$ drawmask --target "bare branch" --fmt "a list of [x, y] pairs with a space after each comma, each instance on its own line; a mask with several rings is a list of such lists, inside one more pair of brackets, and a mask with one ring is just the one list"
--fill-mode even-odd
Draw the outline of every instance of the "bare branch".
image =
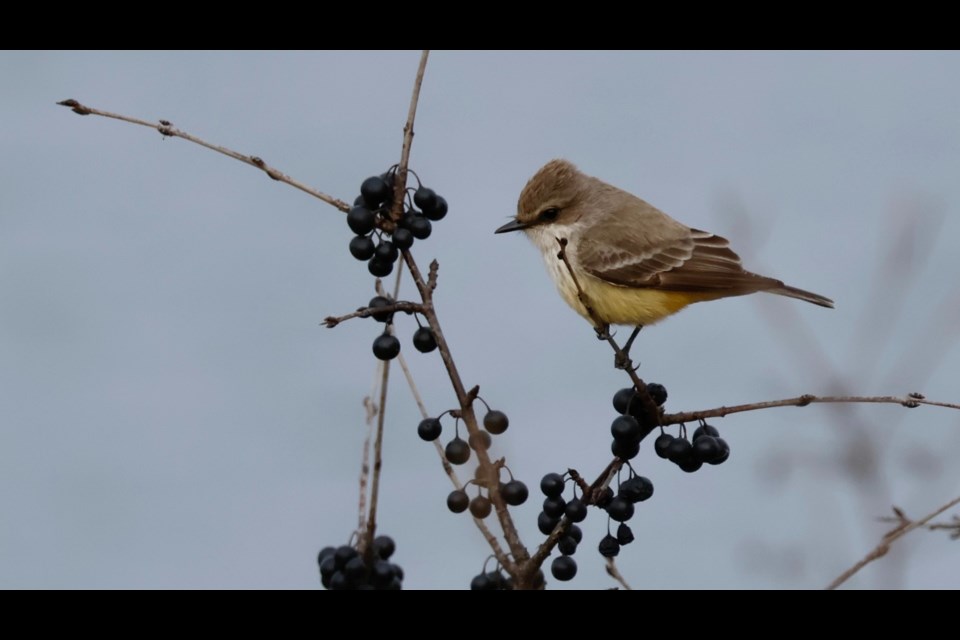
[[423, 304], [402, 301], [398, 301], [392, 304], [379, 307], [365, 307], [357, 309], [356, 311], [342, 316], [329, 316], [321, 322], [328, 328], [333, 328], [342, 322], [355, 318], [365, 318], [373, 316], [375, 314], [387, 314], [397, 312], [404, 312], [408, 314], [417, 313], [423, 313]]
[[81, 115], [97, 115], [155, 129], [164, 136], [181, 138], [212, 150], [259, 169], [266, 173], [272, 179], [285, 183], [329, 204], [344, 212], [348, 212], [350, 208], [348, 204], [307, 185], [270, 166], [259, 157], [242, 154], [225, 147], [207, 142], [193, 135], [174, 127], [168, 120], [161, 120], [155, 123], [127, 116], [85, 106], [73, 99], [69, 99], [56, 103], [62, 106], [70, 107], [72, 111]]
[[832, 590], [837, 588], [869, 563], [885, 555], [889, 550], [891, 544], [911, 531], [925, 526], [928, 522], [954, 506], [960, 504], [960, 495], [920, 520], [916, 521], [903, 522], [886, 534], [880, 544], [872, 550], [861, 560], [845, 571], [826, 587], [827, 590]]
[[633, 590], [619, 571], [613, 558], [606, 558], [606, 568], [607, 574], [615, 580], [626, 590]]

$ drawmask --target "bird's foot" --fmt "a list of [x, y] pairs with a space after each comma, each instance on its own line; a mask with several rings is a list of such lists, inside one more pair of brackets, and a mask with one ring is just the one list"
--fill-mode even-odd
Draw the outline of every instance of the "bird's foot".
[[619, 369], [635, 371], [640, 367], [639, 363], [634, 367], [631, 368], [632, 362], [629, 356], [629, 352], [635, 339], [642, 329], [644, 325], [637, 325], [632, 332], [630, 336], [622, 349], [615, 354], [615, 367]]

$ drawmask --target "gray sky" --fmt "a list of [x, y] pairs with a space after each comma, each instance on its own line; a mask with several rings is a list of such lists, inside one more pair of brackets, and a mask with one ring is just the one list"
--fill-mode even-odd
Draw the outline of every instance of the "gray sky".
[[[370, 274], [346, 252], [351, 234], [338, 211], [237, 162], [144, 128], [71, 113], [53, 103], [65, 98], [149, 120], [164, 118], [200, 137], [254, 155], [333, 196], [352, 201], [363, 179], [396, 163], [418, 52], [324, 53], [7, 53], [0, 57], [0, 79], [8, 89], [0, 111], [0, 489], [0, 587], [139, 587], [316, 588], [318, 548], [346, 542], [355, 525], [363, 408], [376, 365], [369, 348], [381, 325], [355, 320], [328, 331], [319, 320], [361, 307], [373, 294]], [[450, 213], [414, 251], [421, 266], [439, 259], [438, 313], [464, 379], [511, 419], [494, 450], [531, 489], [531, 500], [514, 512], [526, 544], [537, 545], [540, 476], [572, 467], [593, 478], [609, 460], [610, 397], [627, 379], [612, 367], [612, 353], [558, 297], [534, 247], [522, 237], [497, 236], [527, 179], [547, 160], [562, 156], [687, 223], [729, 237], [748, 268], [834, 298], [835, 311], [763, 294], [694, 306], [643, 333], [634, 348], [642, 378], [667, 385], [671, 412], [813, 393], [899, 394], [920, 390], [932, 399], [958, 402], [960, 223], [960, 54], [949, 53], [435, 53], [430, 60], [422, 90], [411, 167], [450, 202]], [[617, 563], [633, 586], [648, 588], [820, 588], [867, 552], [890, 525], [875, 521], [895, 503], [917, 518], [960, 493], [960, 414], [946, 410], [815, 406], [749, 413], [714, 421], [733, 448], [728, 463], [687, 475], [645, 447], [634, 464], [657, 488], [630, 523], [638, 541], [624, 549]], [[395, 537], [408, 588], [465, 588], [489, 552], [468, 518], [447, 513], [443, 500], [450, 489], [432, 447], [415, 436], [418, 412], [400, 375], [391, 377], [380, 530]], [[960, 563], [945, 534], [917, 532], [851, 584], [858, 587], [957, 588]], [[402, 317], [397, 329], [428, 408], [436, 415], [456, 402], [437, 354], [421, 355], [412, 348], [413, 319]], [[592, 509], [571, 588], [611, 587], [596, 549], [607, 522]]]

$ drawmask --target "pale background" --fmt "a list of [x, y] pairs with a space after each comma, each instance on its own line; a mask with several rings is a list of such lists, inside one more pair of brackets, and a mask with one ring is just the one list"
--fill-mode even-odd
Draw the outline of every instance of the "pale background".
[[[79, 117], [53, 103], [66, 98], [150, 120], [163, 118], [201, 137], [254, 155], [338, 198], [352, 200], [362, 180], [397, 161], [418, 52], [324, 53], [4, 53], [0, 59], [0, 146], [0, 588], [319, 588], [314, 554], [324, 545], [346, 543], [356, 519], [363, 408], [376, 365], [369, 346], [381, 326], [357, 319], [330, 331], [318, 322], [362, 305], [372, 296], [372, 277], [345, 249], [351, 236], [339, 212], [240, 163], [150, 130], [96, 117]], [[539, 477], [571, 466], [592, 479], [609, 459], [610, 397], [627, 382], [608, 349], [554, 292], [538, 253], [523, 237], [497, 236], [528, 176], [552, 157], [566, 157], [591, 174], [634, 192], [688, 224], [729, 236], [749, 267], [835, 299], [836, 311], [763, 295], [698, 305], [643, 333], [635, 348], [644, 379], [665, 383], [672, 412], [812, 393], [901, 394], [917, 390], [936, 400], [959, 401], [960, 56], [952, 53], [434, 53], [426, 70], [411, 166], [450, 202], [450, 214], [414, 252], [421, 265], [439, 259], [438, 312], [465, 380], [512, 421], [493, 449], [531, 489], [531, 500], [514, 512], [528, 546], [538, 543]], [[622, 551], [618, 566], [636, 588], [817, 588], [864, 555], [891, 525], [875, 522], [895, 503], [917, 518], [960, 493], [960, 414], [943, 409], [788, 407], [715, 420], [733, 450], [728, 463], [688, 475], [644, 448], [635, 465], [657, 488], [630, 523], [638, 541]], [[406, 588], [465, 588], [489, 552], [469, 519], [445, 511], [448, 483], [432, 449], [414, 434], [419, 417], [401, 376], [394, 375], [388, 409], [380, 529], [396, 538]], [[916, 532], [850, 584], [857, 587], [958, 588], [958, 548], [941, 532]], [[403, 316], [397, 328], [430, 411], [449, 409], [455, 402], [437, 354], [420, 355], [409, 342], [416, 324]], [[607, 522], [591, 510], [572, 588], [612, 587], [595, 550]]]

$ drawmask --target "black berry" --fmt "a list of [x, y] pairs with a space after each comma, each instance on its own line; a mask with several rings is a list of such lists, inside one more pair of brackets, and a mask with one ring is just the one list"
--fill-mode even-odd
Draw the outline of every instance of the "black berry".
[[393, 261], [383, 260], [373, 256], [368, 263], [368, 270], [372, 276], [382, 278], [388, 276], [393, 271], [394, 265]]
[[641, 476], [635, 476], [621, 483], [619, 490], [619, 494], [633, 503], [640, 502], [648, 499], [653, 495], [654, 489], [652, 482], [648, 478]]
[[353, 206], [347, 214], [347, 221], [348, 225], [353, 232], [360, 236], [364, 236], [370, 233], [375, 227], [375, 214], [369, 208], [362, 206]]
[[551, 572], [555, 579], [562, 581], [568, 581], [574, 578], [577, 572], [577, 565], [575, 560], [570, 556], [564, 555], [554, 559], [551, 564]]
[[380, 261], [393, 263], [399, 258], [399, 251], [392, 241], [382, 240], [375, 249], [374, 256], [375, 259]]
[[451, 492], [447, 498], [447, 507], [454, 513], [461, 513], [468, 508], [470, 500], [466, 491], [458, 489]]
[[578, 544], [582, 541], [583, 534], [581, 529], [577, 524], [573, 524], [568, 527], [566, 535], [571, 537], [575, 539]]
[[470, 511], [473, 516], [478, 519], [482, 519], [487, 517], [491, 513], [492, 507], [491, 501], [484, 496], [478, 495], [471, 500], [469, 506]]
[[[381, 296], [373, 297], [368, 304], [368, 308], [375, 309], [392, 305], [392, 301], [385, 297]], [[392, 317], [393, 313], [392, 311], [382, 312], [377, 312], [375, 311], [370, 314], [377, 322], [387, 322]]]
[[508, 428], [509, 422], [506, 414], [498, 410], [490, 410], [485, 414], [483, 422], [486, 430], [492, 434], [497, 435], [501, 434]]
[[565, 514], [570, 521], [575, 523], [582, 522], [587, 516], [587, 507], [579, 498], [575, 498], [566, 503]]
[[442, 427], [440, 420], [437, 418], [426, 418], [419, 423], [418, 430], [418, 434], [420, 438], [426, 441], [432, 441], [437, 439], [441, 435]]
[[549, 516], [545, 513], [541, 512], [538, 516], [538, 528], [543, 535], [548, 535], [552, 532], [559, 522], [559, 518], [554, 518]]
[[618, 528], [616, 536], [617, 542], [621, 545], [626, 545], [634, 541], [634, 535], [630, 527], [625, 523], [621, 523]]
[[692, 449], [694, 458], [702, 462], [709, 462], [719, 457], [721, 453], [721, 447], [717, 438], [709, 435], [702, 435], [693, 441]]
[[373, 352], [376, 357], [381, 360], [390, 360], [396, 357], [400, 351], [400, 342], [395, 336], [385, 333], [376, 338], [373, 344]]
[[621, 442], [623, 441], [614, 440], [611, 447], [613, 455], [614, 455], [623, 460], [628, 460], [632, 459], [638, 455], [640, 445], [638, 441], [627, 443]]
[[566, 506], [566, 501], [560, 496], [552, 496], [544, 499], [543, 506], [543, 512], [552, 518], [557, 519], [564, 515]]
[[692, 439], [694, 442], [702, 436], [706, 436], [719, 437], [719, 432], [716, 428], [711, 425], [707, 424], [703, 424], [695, 430], [693, 434]]
[[508, 505], [514, 506], [518, 506], [524, 503], [527, 499], [529, 494], [527, 486], [522, 482], [518, 480], [512, 480], [503, 485], [501, 490], [501, 494]]
[[564, 481], [562, 476], [557, 473], [547, 473], [542, 479], [540, 485], [541, 490], [546, 496], [551, 497], [561, 496], [564, 488]]
[[457, 465], [463, 464], [469, 460], [470, 456], [470, 448], [467, 442], [457, 436], [446, 445], [445, 452], [445, 456], [450, 463]]
[[722, 438], [717, 438], [717, 441], [720, 447], [720, 452], [715, 459], [709, 460], [709, 464], [717, 465], [723, 463], [729, 458], [730, 452], [730, 448], [726, 441]]
[[599, 552], [603, 557], [610, 558], [617, 556], [620, 551], [620, 544], [617, 539], [608, 533], [604, 537], [599, 544]]
[[423, 240], [429, 237], [432, 231], [432, 226], [430, 220], [420, 215], [411, 215], [405, 222], [407, 228], [416, 239]]
[[641, 434], [641, 427], [635, 418], [629, 415], [620, 415], [611, 423], [611, 433], [615, 440], [624, 444], [631, 444], [639, 441]]
[[629, 520], [634, 514], [634, 504], [627, 499], [621, 496], [616, 496], [606, 508], [610, 518], [618, 522], [623, 522]]
[[396, 228], [392, 236], [393, 244], [400, 250], [409, 249], [413, 244], [415, 239], [412, 233], [407, 228]]
[[437, 348], [437, 344], [432, 331], [429, 327], [421, 327], [414, 333], [413, 340], [414, 347], [419, 351], [423, 353], [427, 353], [431, 352]]
[[349, 251], [354, 258], [364, 261], [368, 260], [374, 255], [376, 247], [371, 237], [367, 236], [356, 236], [349, 242]]
[[668, 395], [666, 389], [663, 385], [656, 383], [648, 383], [646, 386], [647, 391], [653, 400], [658, 405], [663, 405], [666, 401]]
[[636, 391], [632, 388], [623, 388], [616, 393], [613, 398], [613, 406], [616, 411], [621, 414], [627, 414], [631, 412], [632, 404], [636, 404], [638, 403], [633, 401], [636, 396]]
[[366, 179], [361, 186], [361, 195], [368, 206], [374, 209], [378, 208], [381, 204], [389, 199], [391, 194], [390, 189], [384, 179], [378, 176], [374, 176]]
[[561, 538], [558, 543], [558, 549], [562, 555], [573, 555], [576, 551], [578, 544], [576, 540], [572, 537], [567, 535]]
[[373, 544], [374, 553], [384, 560], [388, 560], [392, 556], [396, 549], [396, 545], [394, 541], [391, 537], [384, 535], [375, 537]]
[[436, 195], [436, 201], [433, 207], [427, 208], [423, 207], [422, 209], [425, 216], [431, 220], [436, 221], [440, 220], [445, 217], [448, 211], [448, 205], [446, 200], [442, 196]]
[[425, 212], [428, 210], [433, 210], [436, 205], [436, 195], [434, 191], [428, 187], [420, 186], [416, 191], [413, 199], [414, 203], [417, 207]]
[[654, 445], [655, 452], [658, 456], [665, 459], [669, 458], [669, 449], [671, 444], [675, 439], [675, 437], [667, 433], [663, 433], [656, 438]]

